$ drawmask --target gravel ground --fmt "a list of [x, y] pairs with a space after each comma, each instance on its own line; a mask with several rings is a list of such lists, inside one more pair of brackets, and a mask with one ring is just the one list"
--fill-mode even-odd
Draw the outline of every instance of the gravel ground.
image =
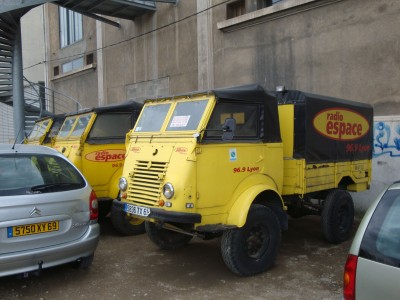
[[76, 270], [67, 265], [44, 270], [38, 277], [19, 279], [14, 276], [0, 278], [0, 299], [90, 299], [226, 299], [341, 299], [343, 268], [351, 241], [338, 245], [332, 245], [324, 241], [320, 228], [320, 218], [311, 216], [298, 219], [289, 219], [289, 230], [283, 233], [282, 242], [276, 262], [268, 272], [253, 277], [243, 278], [232, 274], [225, 266], [220, 254], [219, 239], [208, 241], [195, 239], [182, 249], [171, 251], [161, 251], [144, 235], [128, 237], [119, 236], [113, 229], [108, 219], [101, 223], [102, 234], [93, 264], [89, 270]]

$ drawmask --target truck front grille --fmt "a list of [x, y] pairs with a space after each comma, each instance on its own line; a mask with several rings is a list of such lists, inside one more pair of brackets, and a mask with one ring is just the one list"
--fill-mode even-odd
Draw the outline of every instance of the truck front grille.
[[129, 187], [127, 191], [127, 201], [140, 205], [155, 206], [159, 200], [162, 188], [162, 184], [167, 168], [167, 162], [143, 161], [137, 161], [135, 165], [134, 170], [129, 175]]

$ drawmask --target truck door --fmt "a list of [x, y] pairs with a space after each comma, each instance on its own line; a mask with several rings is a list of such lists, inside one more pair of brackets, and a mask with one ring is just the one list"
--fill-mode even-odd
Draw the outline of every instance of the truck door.
[[[220, 206], [224, 206], [228, 204], [239, 183], [249, 176], [261, 172], [263, 167], [263, 160], [261, 159], [264, 155], [263, 144], [259, 141], [260, 131], [260, 118], [261, 114], [260, 105], [256, 103], [243, 103], [221, 102], [216, 104], [205, 133], [201, 147], [201, 152], [197, 158], [197, 189], [199, 197], [197, 208], [208, 208], [219, 207], [218, 210], [221, 211]], [[225, 120], [231, 118], [235, 120], [236, 126], [232, 140], [224, 141], [222, 138], [223, 132], [222, 128]]]

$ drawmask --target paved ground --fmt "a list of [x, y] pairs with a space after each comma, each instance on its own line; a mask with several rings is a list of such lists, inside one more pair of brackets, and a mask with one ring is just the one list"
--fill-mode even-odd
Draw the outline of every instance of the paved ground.
[[102, 236], [92, 267], [86, 271], [78, 271], [67, 265], [45, 270], [40, 276], [23, 279], [8, 277], [0, 278], [0, 299], [100, 299], [273, 299], [341, 299], [342, 273], [350, 241], [337, 245], [331, 245], [323, 240], [318, 217], [307, 217], [300, 219], [290, 219], [288, 231], [284, 232], [279, 254], [276, 263], [272, 269], [263, 274], [248, 278], [241, 278], [231, 273], [225, 266], [219, 253], [219, 240], [204, 241], [196, 239], [182, 249], [170, 252], [160, 250], [148, 240], [146, 235], [131, 237], [122, 237], [115, 233], [108, 221], [102, 223]]

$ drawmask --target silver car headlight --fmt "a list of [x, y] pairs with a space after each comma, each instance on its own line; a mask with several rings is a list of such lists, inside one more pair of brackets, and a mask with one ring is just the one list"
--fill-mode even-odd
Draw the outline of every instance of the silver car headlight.
[[121, 177], [119, 180], [119, 189], [122, 191], [126, 191], [128, 186], [128, 183], [126, 178], [125, 177]]
[[163, 187], [163, 194], [167, 199], [171, 199], [174, 195], [174, 188], [172, 184], [170, 183], [166, 183]]

